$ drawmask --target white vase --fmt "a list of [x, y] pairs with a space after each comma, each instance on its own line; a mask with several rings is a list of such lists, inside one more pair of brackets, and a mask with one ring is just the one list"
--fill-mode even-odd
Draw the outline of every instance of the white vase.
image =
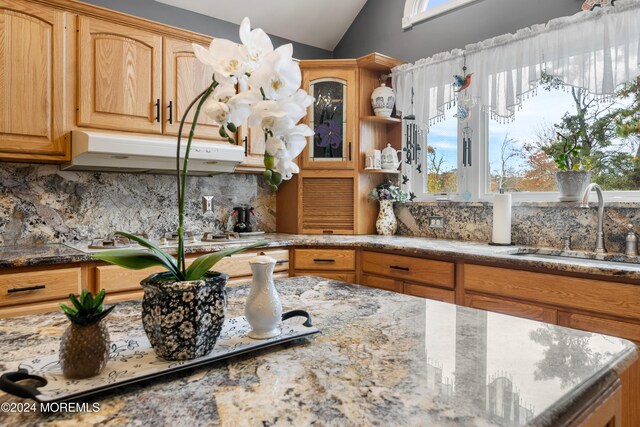
[[375, 116], [390, 117], [395, 103], [395, 96], [393, 90], [384, 83], [382, 83], [381, 86], [377, 87], [373, 92], [371, 96], [372, 105]]
[[376, 223], [376, 229], [379, 235], [383, 235], [387, 236], [396, 234], [397, 228], [397, 220], [393, 208], [393, 201], [389, 200], [380, 200], [380, 211]]
[[570, 202], [577, 201], [582, 197], [585, 190], [591, 181], [592, 171], [559, 171], [555, 173], [559, 191], [559, 201]]
[[248, 296], [245, 308], [245, 316], [252, 329], [248, 334], [249, 338], [260, 339], [265, 339], [277, 336], [281, 333], [279, 326], [281, 321], [282, 313], [282, 305], [273, 280], [273, 273], [276, 263], [275, 259], [263, 254], [253, 258], [249, 261], [253, 275], [253, 279], [250, 292]]

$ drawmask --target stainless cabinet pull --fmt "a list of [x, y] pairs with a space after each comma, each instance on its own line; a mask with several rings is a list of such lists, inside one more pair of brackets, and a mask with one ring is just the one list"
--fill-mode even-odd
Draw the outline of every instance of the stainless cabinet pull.
[[35, 286], [20, 288], [12, 288], [7, 290], [8, 293], [15, 293], [31, 291], [43, 289], [47, 288], [46, 287], [45, 285], [35, 285]]
[[329, 263], [334, 263], [336, 262], [335, 259], [313, 259], [314, 262]]
[[172, 116], [173, 114], [173, 102], [171, 101], [169, 101], [168, 109], [169, 111], [169, 115], [168, 120], [169, 124], [172, 124], [173, 122]]
[[404, 267], [392, 265], [392, 266], [389, 267], [392, 269], [394, 269], [404, 271], [409, 271], [410, 269], [406, 267]]
[[155, 119], [159, 124], [160, 120], [160, 113], [161, 115], [160, 106], [160, 99], [157, 99], [156, 104], [155, 102], [156, 112], [156, 117]]

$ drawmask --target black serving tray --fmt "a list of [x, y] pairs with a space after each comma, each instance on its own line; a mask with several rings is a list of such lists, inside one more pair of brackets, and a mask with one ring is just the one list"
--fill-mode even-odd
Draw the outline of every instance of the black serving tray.
[[[32, 399], [41, 402], [60, 402], [85, 398], [101, 392], [172, 373], [205, 365], [235, 356], [306, 337], [319, 333], [318, 329], [312, 326], [310, 315], [304, 310], [295, 310], [282, 314], [281, 334], [275, 337], [263, 340], [250, 339], [247, 334], [251, 329], [244, 316], [226, 320], [214, 349], [207, 355], [196, 359], [181, 361], [167, 361], [156, 356], [146, 336], [133, 337], [111, 343], [110, 357], [106, 368], [100, 375], [82, 380], [69, 380], [63, 376], [57, 355], [31, 358], [22, 362], [17, 371], [5, 372], [0, 377], [0, 389], [15, 396]], [[300, 316], [305, 317], [304, 323], [298, 324], [283, 321]], [[37, 384], [32, 387], [18, 383], [27, 379], [34, 380]]]

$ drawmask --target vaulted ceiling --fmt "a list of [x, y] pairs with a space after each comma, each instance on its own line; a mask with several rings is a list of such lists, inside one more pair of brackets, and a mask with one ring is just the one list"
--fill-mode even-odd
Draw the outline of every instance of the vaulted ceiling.
[[157, 0], [156, 1], [216, 18], [238, 24], [247, 15], [250, 19], [253, 27], [260, 27], [270, 34], [286, 38], [290, 40], [332, 51], [340, 40], [366, 2], [366, 0], [319, 0], [313, 1], [301, 0]]

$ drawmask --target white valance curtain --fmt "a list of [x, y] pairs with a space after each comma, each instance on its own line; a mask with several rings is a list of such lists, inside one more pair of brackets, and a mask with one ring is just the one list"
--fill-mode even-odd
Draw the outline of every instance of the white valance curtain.
[[619, 86], [636, 78], [640, 73], [640, 0], [618, 0], [614, 6], [578, 13], [570, 17], [554, 19], [546, 24], [529, 27], [512, 34], [504, 35], [466, 46], [464, 50], [455, 50], [417, 61], [413, 64], [404, 64], [393, 69], [393, 86], [396, 93], [396, 108], [403, 116], [414, 115], [417, 122], [423, 129], [443, 117], [445, 109], [455, 104], [455, 92], [452, 86], [453, 76], [463, 74], [462, 67], [466, 64], [467, 72], [473, 72], [473, 79], [467, 93], [495, 117], [510, 118], [521, 104], [524, 95], [535, 88], [543, 73], [557, 77], [568, 85], [585, 88], [597, 95], [612, 95]]

